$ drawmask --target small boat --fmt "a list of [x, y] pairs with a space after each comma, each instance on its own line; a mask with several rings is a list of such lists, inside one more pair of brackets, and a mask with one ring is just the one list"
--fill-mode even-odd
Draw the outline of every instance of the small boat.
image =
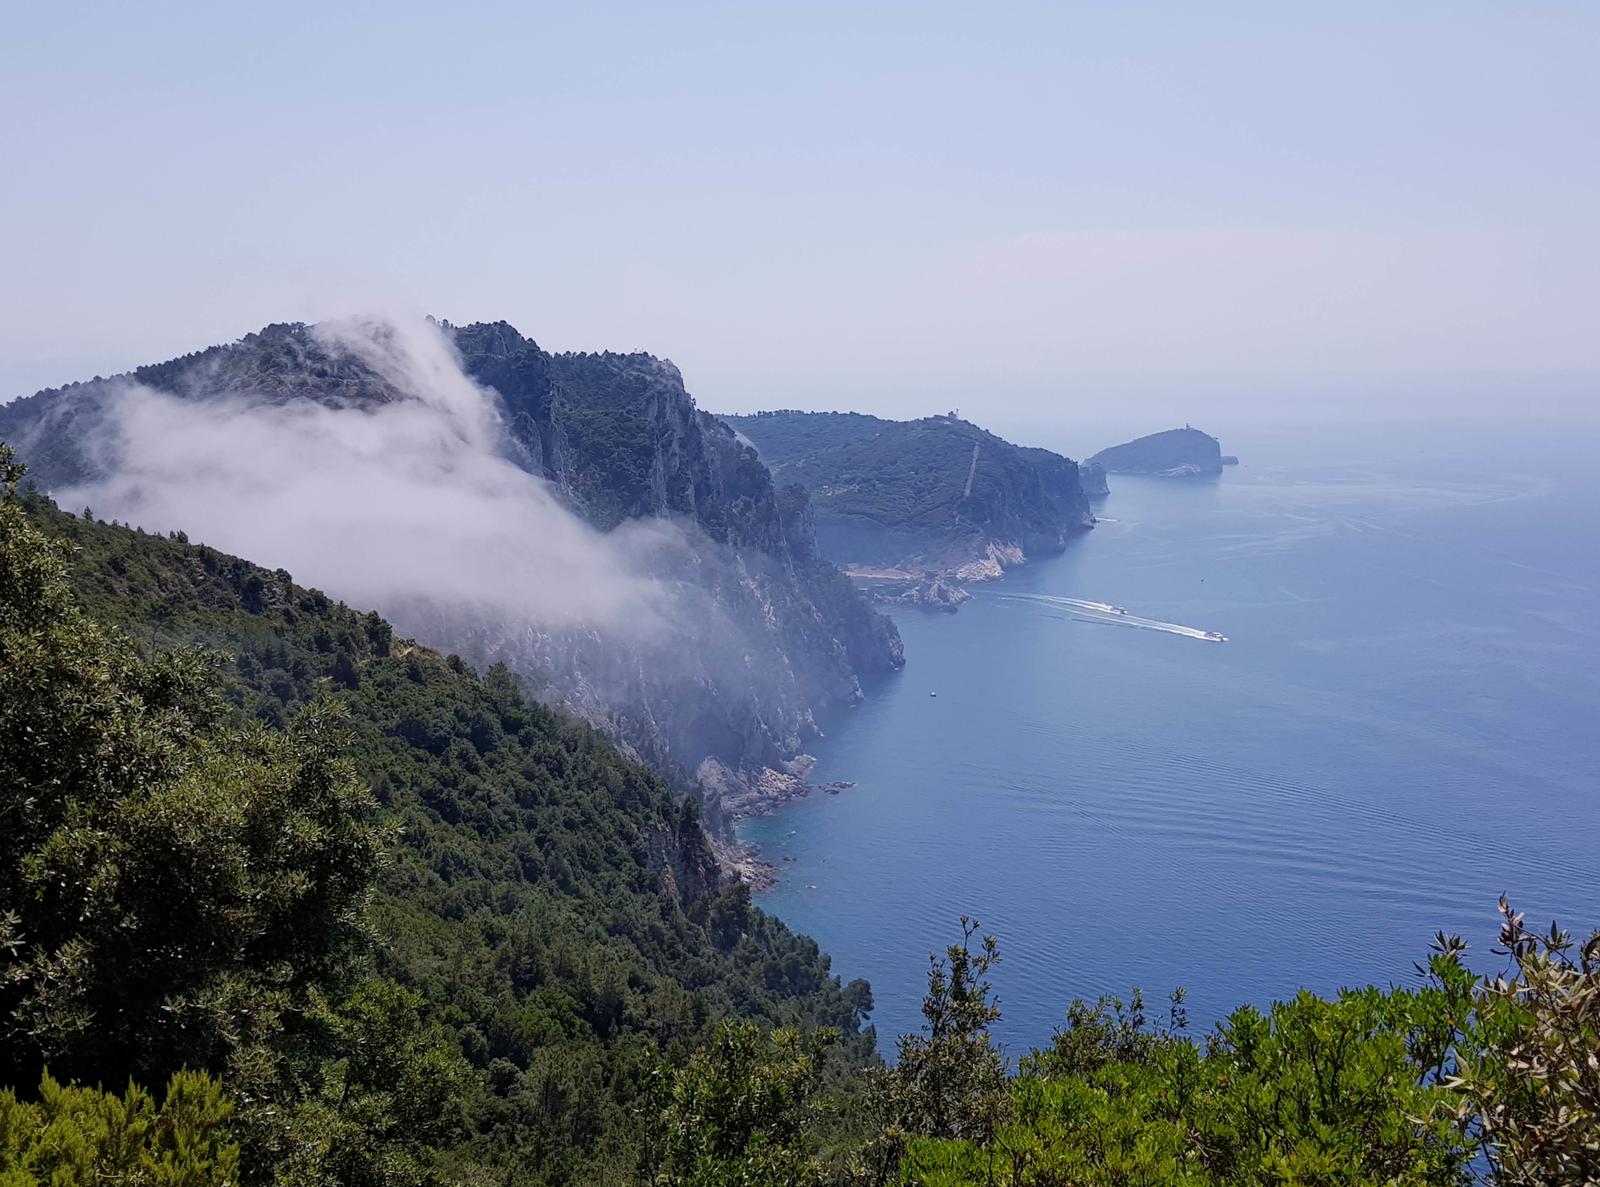
[[930, 691], [929, 695], [931, 699], [932, 698], [937, 698], [937, 692]]
[[1219, 632], [1213, 631], [1206, 631], [1203, 636], [1208, 640], [1220, 642], [1227, 642], [1228, 640], [1226, 636]]

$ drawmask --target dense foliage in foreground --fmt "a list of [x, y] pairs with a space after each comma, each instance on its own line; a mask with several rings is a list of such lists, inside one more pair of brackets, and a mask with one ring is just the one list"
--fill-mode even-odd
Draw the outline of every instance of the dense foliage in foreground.
[[1347, 990], [1331, 1001], [1305, 992], [1264, 1012], [1244, 1006], [1199, 1040], [1189, 1034], [1178, 992], [1166, 1024], [1152, 1026], [1136, 991], [1130, 1001], [1074, 1002], [1049, 1047], [1031, 1052], [1011, 1075], [988, 1033], [998, 1016], [987, 975], [1000, 956], [992, 938], [973, 946], [978, 924], [963, 920], [964, 938], [931, 966], [921, 1034], [901, 1036], [897, 1066], [868, 1074], [866, 1140], [850, 1151], [827, 1150], [817, 1139], [827, 1102], [817, 1088], [815, 1051], [787, 1032], [764, 1039], [746, 1028], [726, 1027], [715, 1045], [676, 1074], [674, 1095], [663, 1118], [669, 1134], [663, 1180], [685, 1186], [901, 1183], [918, 1187], [1280, 1184], [1287, 1187], [1463, 1184], [1482, 1179], [1519, 1187], [1600, 1183], [1600, 931], [1578, 950], [1563, 932], [1534, 935], [1503, 900], [1502, 945], [1511, 962], [1506, 976], [1484, 979], [1467, 970], [1460, 941], [1440, 935], [1413, 988]]
[[692, 809], [591, 731], [524, 699], [504, 670], [478, 677], [458, 661], [394, 639], [386, 623], [216, 551], [70, 516], [10, 492], [20, 474], [0, 453], [0, 905], [0, 1143], [0, 1183], [303, 1184], [648, 1182], [726, 1187], [789, 1184], [1449, 1184], [1486, 1172], [1507, 1185], [1600, 1182], [1600, 933], [1580, 948], [1558, 931], [1537, 936], [1505, 905], [1506, 976], [1484, 980], [1467, 971], [1460, 942], [1441, 937], [1416, 986], [1243, 1008], [1201, 1039], [1189, 1035], [1178, 998], [1167, 1023], [1152, 1027], [1139, 1000], [1073, 1004], [1053, 1043], [1009, 1068], [988, 1034], [998, 1016], [987, 979], [1000, 954], [973, 923], [930, 971], [923, 1032], [902, 1037], [894, 1068], [873, 1067], [866, 985], [840, 986], [814, 946], [752, 908], [741, 887], [723, 887]]
[[215, 1081], [201, 1074], [182, 1072], [172, 1077], [159, 1108], [149, 1094], [131, 1084], [124, 1095], [60, 1084], [46, 1074], [34, 1101], [21, 1101], [11, 1090], [0, 1091], [0, 1183], [13, 1187], [42, 1182], [57, 1187], [89, 1187], [110, 1182], [135, 1187], [171, 1187], [239, 1181], [240, 1150], [227, 1131], [234, 1107]]
[[181, 1067], [219, 1077], [232, 1098], [245, 1179], [308, 1182], [610, 1182], [640, 1174], [658, 1067], [684, 1061], [726, 1017], [842, 1034], [830, 1074], [873, 1060], [866, 985], [841, 986], [814, 945], [751, 907], [744, 886], [723, 884], [694, 809], [589, 728], [526, 699], [503, 669], [480, 677], [459, 661], [395, 639], [387, 624], [218, 551], [63, 514], [41, 499], [10, 494], [0, 504], [0, 1085], [30, 1094], [47, 1069], [65, 1083], [160, 1086]]

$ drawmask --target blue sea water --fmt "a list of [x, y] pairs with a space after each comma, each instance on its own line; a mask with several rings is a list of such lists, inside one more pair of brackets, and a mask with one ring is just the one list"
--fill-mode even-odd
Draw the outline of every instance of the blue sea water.
[[[993, 978], [1005, 1017], [998, 1032], [1012, 1054], [1046, 1041], [1071, 998], [1142, 988], [1157, 1013], [1172, 986], [1186, 987], [1191, 1021], [1205, 1027], [1240, 1003], [1353, 984], [1407, 982], [1435, 931], [1461, 932], [1488, 968], [1502, 890], [1533, 919], [1557, 918], [1583, 932], [1600, 923], [1600, 493], [1594, 434], [1496, 426], [1394, 426], [1223, 434], [1246, 463], [1210, 484], [1113, 476], [1098, 526], [1064, 553], [985, 587], [955, 616], [896, 615], [909, 658], [904, 672], [869, 686], [867, 702], [827, 723], [814, 778], [857, 782], [840, 796], [817, 795], [743, 826], [781, 877], [758, 901], [824, 946], [838, 974], [872, 981], [882, 1047], [917, 1024], [929, 953], [958, 937], [958, 915], [974, 914], [1003, 946]], [[1134, 617], [1226, 634], [1221, 644], [1070, 606], [1059, 597], [1118, 605]]]

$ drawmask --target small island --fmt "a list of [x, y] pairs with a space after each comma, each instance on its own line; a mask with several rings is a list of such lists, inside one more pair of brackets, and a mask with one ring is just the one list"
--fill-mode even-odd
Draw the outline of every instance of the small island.
[[1096, 466], [1109, 473], [1181, 478], [1217, 476], [1226, 464], [1237, 464], [1237, 457], [1222, 454], [1219, 440], [1187, 424], [1181, 428], [1150, 434], [1123, 444], [1104, 449], [1087, 460], [1084, 466]]

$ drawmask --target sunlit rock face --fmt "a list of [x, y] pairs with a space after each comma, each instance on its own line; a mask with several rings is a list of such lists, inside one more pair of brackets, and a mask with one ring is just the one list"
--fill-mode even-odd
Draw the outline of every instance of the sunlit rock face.
[[[0, 408], [0, 436], [19, 443], [39, 485], [154, 530], [180, 530], [386, 612], [402, 629], [481, 664], [502, 659], [542, 697], [578, 712], [688, 790], [708, 757], [736, 780], [790, 767], [817, 732], [816, 712], [860, 698], [858, 674], [902, 665], [899, 635], [817, 551], [806, 492], [777, 489], [765, 465], [724, 425], [697, 410], [675, 365], [645, 354], [549, 354], [504, 322], [467, 326], [354, 319], [325, 325], [277, 324], [242, 340], [119, 376], [52, 390]], [[715, 795], [706, 812], [714, 827], [722, 817]]]

